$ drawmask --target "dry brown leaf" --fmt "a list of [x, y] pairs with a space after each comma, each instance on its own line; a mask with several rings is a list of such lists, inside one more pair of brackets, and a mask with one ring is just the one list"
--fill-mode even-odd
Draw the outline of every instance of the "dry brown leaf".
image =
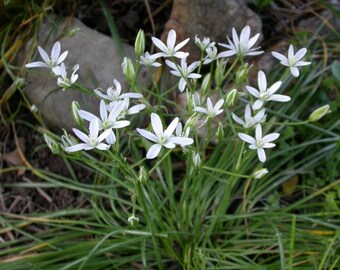
[[289, 180], [283, 183], [282, 186], [283, 192], [286, 197], [291, 197], [296, 189], [296, 188], [298, 184], [298, 176], [294, 176]]
[[[2, 159], [8, 163], [10, 165], [19, 166], [23, 166], [24, 164], [24, 160], [21, 158], [20, 151], [24, 154], [25, 152], [25, 141], [23, 137], [19, 137], [21, 138], [18, 138], [19, 148], [18, 147], [14, 150], [8, 153], [6, 153], [2, 155]], [[23, 175], [24, 171], [25, 170], [19, 170], [18, 173], [18, 175]]]

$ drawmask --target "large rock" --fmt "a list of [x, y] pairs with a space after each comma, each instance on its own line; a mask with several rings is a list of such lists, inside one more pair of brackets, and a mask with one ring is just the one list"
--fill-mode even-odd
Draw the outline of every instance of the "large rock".
[[[79, 77], [77, 82], [91, 90], [98, 87], [106, 88], [113, 84], [113, 79], [120, 81], [122, 85], [122, 92], [127, 87], [121, 67], [123, 56], [134, 57], [134, 48], [123, 43], [123, 52], [120, 52], [113, 39], [85, 26], [82, 22], [75, 18], [70, 22], [65, 19], [51, 17], [41, 27], [39, 38], [39, 44], [49, 54], [54, 43], [59, 39], [62, 52], [69, 50], [69, 52], [64, 64], [68, 67], [68, 75], [72, 74], [72, 67], [78, 63], [80, 67], [78, 71]], [[73, 100], [78, 101], [83, 109], [91, 111], [98, 111], [99, 101], [97, 98], [77, 91], [71, 90], [62, 91], [56, 84], [56, 78], [52, 76], [46, 68], [33, 68], [28, 70], [28, 73], [24, 90], [31, 102], [37, 106], [47, 124], [58, 131], [62, 128], [69, 130], [76, 125], [73, 120], [70, 107]], [[147, 84], [147, 76], [139, 79], [143, 85]], [[46, 39], [48, 41], [45, 46]], [[40, 57], [37, 52], [37, 57]], [[73, 33], [73, 35], [66, 34]]]
[[[257, 33], [261, 33], [262, 29], [262, 23], [260, 17], [247, 7], [246, 1], [242, 0], [174, 0], [171, 15], [165, 26], [161, 39], [166, 40], [167, 34], [171, 29], [175, 29], [178, 36], [178, 41], [190, 37], [192, 41], [193, 41], [196, 34], [200, 38], [207, 37], [216, 42], [227, 43], [226, 35], [230, 37], [233, 26], [239, 32], [244, 26], [249, 25], [251, 28], [251, 35], [255, 35]], [[191, 42], [185, 47], [190, 53], [189, 60], [197, 60], [200, 56], [199, 51], [193, 42]]]

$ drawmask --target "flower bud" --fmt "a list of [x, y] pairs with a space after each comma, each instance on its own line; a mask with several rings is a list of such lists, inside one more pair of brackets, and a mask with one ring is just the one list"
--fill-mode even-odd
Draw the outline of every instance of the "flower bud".
[[236, 73], [235, 80], [236, 84], [240, 85], [241, 84], [245, 81], [246, 81], [248, 74], [249, 71], [251, 67], [247, 62], [246, 64], [245, 64], [239, 68], [237, 72]]
[[136, 38], [135, 43], [135, 48], [134, 46], [136, 56], [139, 58], [140, 56], [144, 54], [145, 48], [145, 37], [144, 32], [143, 30], [139, 30], [139, 31]]
[[217, 137], [219, 142], [223, 140], [224, 136], [224, 131], [223, 126], [221, 122], [219, 122], [216, 134]]
[[49, 148], [52, 152], [54, 154], [58, 154], [60, 152], [60, 148], [58, 143], [50, 136], [46, 133], [44, 133], [43, 136], [45, 142]]
[[263, 169], [260, 169], [254, 172], [252, 176], [256, 179], [260, 179], [261, 178], [268, 173], [268, 170], [265, 168], [261, 168]]
[[140, 167], [138, 179], [141, 183], [145, 183], [147, 181], [148, 177], [148, 175], [145, 168], [144, 167], [143, 165], [142, 167]]
[[70, 146], [72, 146], [78, 143], [76, 139], [74, 137], [67, 133], [65, 129], [63, 129], [64, 135], [61, 136], [62, 148], [66, 148]]
[[200, 153], [194, 152], [192, 154], [192, 158], [193, 164], [196, 168], [197, 167], [201, 166], [202, 162], [201, 158], [199, 154]]
[[223, 75], [224, 71], [223, 66], [221, 62], [217, 60], [216, 63], [215, 75], [215, 79], [216, 87], [219, 88], [220, 88], [223, 82]]
[[123, 72], [125, 76], [129, 81], [133, 81], [135, 78], [136, 73], [131, 59], [126, 57], [125, 56], [122, 64]]
[[238, 95], [239, 97], [237, 89], [232, 89], [234, 90], [231, 90], [228, 94], [226, 98], [226, 105], [229, 107], [233, 107], [236, 103], [238, 100]]
[[331, 106], [327, 104], [317, 109], [311, 113], [308, 120], [311, 122], [314, 122], [319, 120], [324, 116], [329, 113], [331, 113], [330, 107]]
[[25, 79], [20, 77], [16, 77], [15, 81], [14, 82], [17, 88], [22, 88], [24, 86], [25, 80]]
[[34, 104], [33, 103], [30, 107], [30, 111], [34, 113], [37, 113], [38, 111], [38, 107]]
[[209, 73], [205, 75], [203, 79], [201, 87], [203, 95], [208, 95], [209, 91], [210, 91], [211, 81], [211, 73]]
[[73, 118], [77, 125], [82, 126], [84, 125], [84, 121], [80, 116], [78, 112], [80, 108], [80, 106], [78, 102], [77, 101], [73, 101], [71, 105], [72, 113]]

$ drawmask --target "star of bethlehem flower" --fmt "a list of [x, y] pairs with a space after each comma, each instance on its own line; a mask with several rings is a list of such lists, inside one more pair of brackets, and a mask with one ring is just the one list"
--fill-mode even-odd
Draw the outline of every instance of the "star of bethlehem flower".
[[[177, 126], [175, 130], [175, 133], [176, 137], [189, 138], [190, 131], [190, 127], [184, 127], [184, 131], [183, 128], [183, 126], [181, 122], [178, 122]], [[185, 145], [181, 145], [181, 147], [185, 147]]]
[[256, 89], [250, 86], [246, 86], [246, 88], [250, 94], [257, 98], [257, 99], [253, 105], [253, 109], [256, 110], [260, 109], [263, 106], [264, 102], [271, 101], [283, 102], [287, 102], [291, 100], [291, 98], [290, 97], [285, 95], [275, 94], [274, 93], [278, 90], [282, 83], [282, 81], [279, 81], [273, 84], [271, 87], [267, 88], [267, 80], [265, 75], [263, 71], [260, 70], [258, 73], [258, 84], [259, 90]]
[[307, 49], [303, 48], [299, 50], [294, 54], [294, 48], [292, 44], [290, 44], [288, 51], [288, 57], [280, 53], [276, 52], [272, 52], [272, 55], [279, 60], [282, 65], [287, 66], [290, 68], [290, 72], [294, 77], [298, 77], [299, 75], [299, 71], [298, 67], [301, 66], [311, 65], [311, 62], [301, 61], [301, 60], [305, 55], [307, 53]]
[[220, 54], [219, 56], [217, 48], [216, 46], [212, 46], [212, 47], [207, 48], [205, 51], [207, 55], [205, 56], [203, 64], [208, 64], [215, 60], [219, 58]]
[[208, 96], [207, 101], [207, 108], [199, 107], [201, 106], [196, 106], [194, 109], [194, 111], [200, 112], [207, 115], [208, 118], [213, 118], [222, 113], [224, 111], [221, 108], [224, 102], [224, 100], [222, 99], [218, 100], [216, 104], [213, 106], [211, 99]]
[[227, 35], [228, 43], [228, 44], [219, 43], [219, 45], [228, 49], [228, 50], [220, 53], [220, 57], [229, 57], [235, 55], [236, 55], [240, 57], [249, 56], [253, 56], [258, 55], [263, 53], [263, 51], [259, 51], [257, 50], [261, 47], [252, 48], [257, 41], [260, 35], [258, 32], [254, 37], [250, 38], [250, 28], [248, 25], [243, 28], [239, 38], [236, 31], [234, 27], [232, 30], [232, 36], [233, 40], [232, 42], [228, 36]]
[[257, 124], [256, 127], [255, 134], [255, 138], [243, 133], [238, 133], [238, 136], [244, 141], [250, 144], [249, 147], [250, 149], [257, 150], [258, 157], [261, 162], [265, 162], [266, 160], [266, 155], [264, 149], [265, 148], [271, 148], [275, 147], [275, 144], [271, 142], [277, 139], [280, 135], [279, 133], [271, 133], [263, 137], [262, 134], [262, 128], [260, 124]]
[[163, 146], [169, 149], [175, 148], [176, 145], [185, 146], [190, 145], [194, 142], [192, 138], [178, 137], [173, 135], [179, 121], [179, 118], [177, 117], [173, 120], [165, 130], [163, 130], [163, 126], [162, 122], [160, 118], [156, 113], [151, 113], [151, 123], [154, 133], [146, 130], [137, 128], [137, 132], [142, 136], [155, 143], [150, 147], [145, 158], [150, 159], [156, 158]]
[[174, 75], [178, 77], [181, 77], [179, 83], [179, 88], [180, 92], [184, 91], [187, 84], [187, 80], [190, 79], [194, 79], [201, 78], [201, 75], [197, 73], [193, 73], [194, 70], [198, 67], [199, 63], [198, 61], [193, 62], [193, 63], [188, 66], [187, 67], [187, 63], [186, 58], [182, 58], [181, 61], [181, 66], [180, 66], [175, 63], [168, 60], [165, 61], [168, 66], [174, 70], [169, 71]]
[[255, 117], [252, 117], [251, 112], [251, 108], [250, 104], [247, 104], [245, 110], [244, 118], [245, 120], [240, 119], [238, 116], [233, 113], [232, 114], [233, 119], [238, 123], [240, 124], [245, 128], [249, 128], [254, 126], [259, 123], [263, 123], [265, 119], [265, 109], [262, 109], [253, 116]]
[[211, 42], [210, 39], [211, 38], [205, 37], [201, 40], [200, 37], [199, 39], [197, 34], [195, 37], [195, 44], [203, 51], [205, 51], [207, 49], [215, 46], [215, 42]]
[[39, 61], [26, 64], [25, 66], [28, 68], [43, 67], [52, 69], [61, 64], [65, 59], [67, 57], [68, 51], [63, 52], [60, 56], [61, 48], [61, 46], [59, 41], [57, 41], [53, 46], [51, 52], [51, 56], [49, 57], [45, 50], [39, 46], [38, 45], [38, 50], [41, 57], [44, 61], [44, 62]]
[[167, 44], [164, 43], [159, 39], [155, 37], [152, 37], [152, 40], [156, 47], [162, 51], [153, 55], [153, 56], [157, 58], [162, 57], [172, 57], [183, 58], [187, 57], [190, 53], [178, 51], [187, 44], [190, 38], [188, 38], [181, 42], [175, 46], [176, 40], [176, 33], [173, 29], [169, 31], [167, 38]]
[[113, 129], [122, 128], [127, 126], [131, 123], [130, 122], [126, 120], [117, 120], [118, 117], [124, 108], [124, 103], [123, 101], [117, 102], [113, 108], [111, 109], [110, 113], [108, 113], [105, 102], [106, 101], [102, 100], [100, 102], [100, 118], [93, 114], [89, 112], [83, 110], [79, 110], [78, 112], [79, 116], [86, 120], [91, 122], [95, 121], [99, 123], [99, 130], [111, 130], [106, 138], [106, 142], [109, 144], [114, 144], [116, 141], [116, 137], [113, 131]]
[[76, 144], [65, 148], [66, 152], [74, 152], [82, 150], [90, 150], [95, 148], [101, 150], [108, 150], [110, 146], [110, 145], [101, 142], [108, 137], [111, 131], [110, 129], [106, 130], [102, 133], [99, 136], [99, 123], [97, 119], [95, 119], [89, 123], [89, 135], [87, 135], [81, 131], [73, 127], [73, 131], [75, 134], [83, 143]]
[[115, 86], [111, 86], [106, 90], [106, 94], [105, 94], [99, 89], [94, 89], [94, 92], [100, 97], [111, 102], [121, 100], [125, 98], [142, 98], [143, 96], [142, 94], [138, 93], [130, 93], [132, 92], [126, 93], [121, 93], [121, 85], [119, 81], [115, 79], [114, 78], [113, 82]]
[[126, 118], [125, 117], [126, 115], [130, 115], [139, 113], [141, 110], [145, 109], [146, 106], [143, 104], [137, 104], [130, 107], [130, 99], [128, 98], [124, 98], [124, 100], [120, 101], [116, 101], [110, 102], [110, 104], [106, 106], [106, 107], [109, 112], [115, 107], [117, 102], [121, 102], [123, 104], [122, 106], [123, 108], [121, 112], [118, 117], [118, 119]]
[[146, 66], [149, 67], [153, 66], [154, 67], [160, 67], [161, 65], [161, 63], [157, 62], [156, 63], [157, 57], [153, 56], [155, 55], [150, 55], [149, 52], [145, 52], [145, 54], [141, 56], [140, 57], [140, 62], [141, 64]]
[[76, 73], [79, 68], [79, 66], [78, 64], [73, 67], [73, 71], [70, 78], [67, 77], [67, 73], [66, 68], [64, 63], [61, 63], [61, 65], [54, 68], [53, 67], [53, 72], [56, 76], [60, 76], [57, 80], [57, 85], [63, 88], [64, 91], [77, 81], [78, 77], [78, 73], [77, 75]]

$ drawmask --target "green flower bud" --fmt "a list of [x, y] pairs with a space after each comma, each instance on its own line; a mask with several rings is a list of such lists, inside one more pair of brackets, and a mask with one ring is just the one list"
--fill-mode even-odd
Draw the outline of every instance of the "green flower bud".
[[[65, 148], [76, 144], [78, 143], [76, 139], [74, 137], [67, 133], [65, 129], [63, 129], [64, 135], [61, 136], [61, 138], [62, 146], [60, 147]], [[66, 149], [62, 149], [64, 150]]]
[[329, 113], [331, 113], [330, 107], [331, 106], [327, 104], [317, 109], [311, 113], [308, 120], [311, 122], [314, 122], [319, 120], [324, 116]]
[[199, 153], [195, 152], [192, 153], [192, 157], [193, 165], [196, 167], [200, 167], [202, 163], [201, 157], [200, 157]]
[[254, 172], [252, 176], [256, 179], [260, 179], [261, 178], [268, 173], [268, 170], [265, 168], [261, 168], [263, 169], [260, 169]]
[[224, 137], [224, 131], [223, 126], [221, 122], [220, 121], [217, 129], [216, 135], [218, 139], [218, 141], [222, 141]]
[[137, 217], [133, 214], [129, 217], [128, 218], [128, 222], [133, 226], [139, 223], [139, 218]]
[[245, 64], [239, 68], [240, 69], [236, 72], [235, 81], [237, 85], [241, 84], [245, 81], [246, 81], [249, 71], [251, 67], [251, 66], [250, 67], [248, 63]]
[[134, 46], [136, 56], [139, 58], [140, 56], [144, 54], [145, 48], [145, 37], [144, 32], [143, 30], [139, 30], [139, 31], [136, 38], [135, 43], [135, 48]]
[[229, 107], [233, 107], [236, 103], [238, 101], [238, 97], [239, 95], [237, 89], [232, 89], [234, 90], [231, 90], [228, 94], [226, 98], [226, 105]]
[[129, 81], [133, 81], [135, 78], [136, 73], [135, 70], [134, 66], [131, 59], [126, 57], [125, 56], [122, 64], [123, 72], [126, 77]]
[[222, 64], [220, 60], [219, 62], [217, 59], [216, 63], [215, 78], [216, 87], [219, 88], [220, 88], [223, 82], [223, 77], [224, 69]]
[[60, 152], [60, 148], [58, 142], [50, 136], [48, 134], [44, 133], [43, 136], [45, 142], [49, 148], [52, 152], [54, 154], [58, 154]]
[[142, 167], [140, 167], [138, 179], [141, 183], [145, 183], [147, 181], [148, 177], [148, 173], [147, 173], [145, 168], [144, 167], [143, 165]]
[[78, 112], [80, 108], [80, 106], [78, 102], [77, 101], [73, 101], [71, 105], [72, 113], [73, 118], [77, 124], [77, 125], [82, 126], [84, 125], [84, 120], [80, 117]]
[[15, 81], [14, 82], [17, 88], [22, 88], [24, 86], [25, 80], [25, 79], [20, 77], [16, 77]]
[[209, 73], [205, 75], [203, 79], [201, 87], [203, 95], [208, 95], [209, 91], [210, 93], [211, 81], [211, 73]]

